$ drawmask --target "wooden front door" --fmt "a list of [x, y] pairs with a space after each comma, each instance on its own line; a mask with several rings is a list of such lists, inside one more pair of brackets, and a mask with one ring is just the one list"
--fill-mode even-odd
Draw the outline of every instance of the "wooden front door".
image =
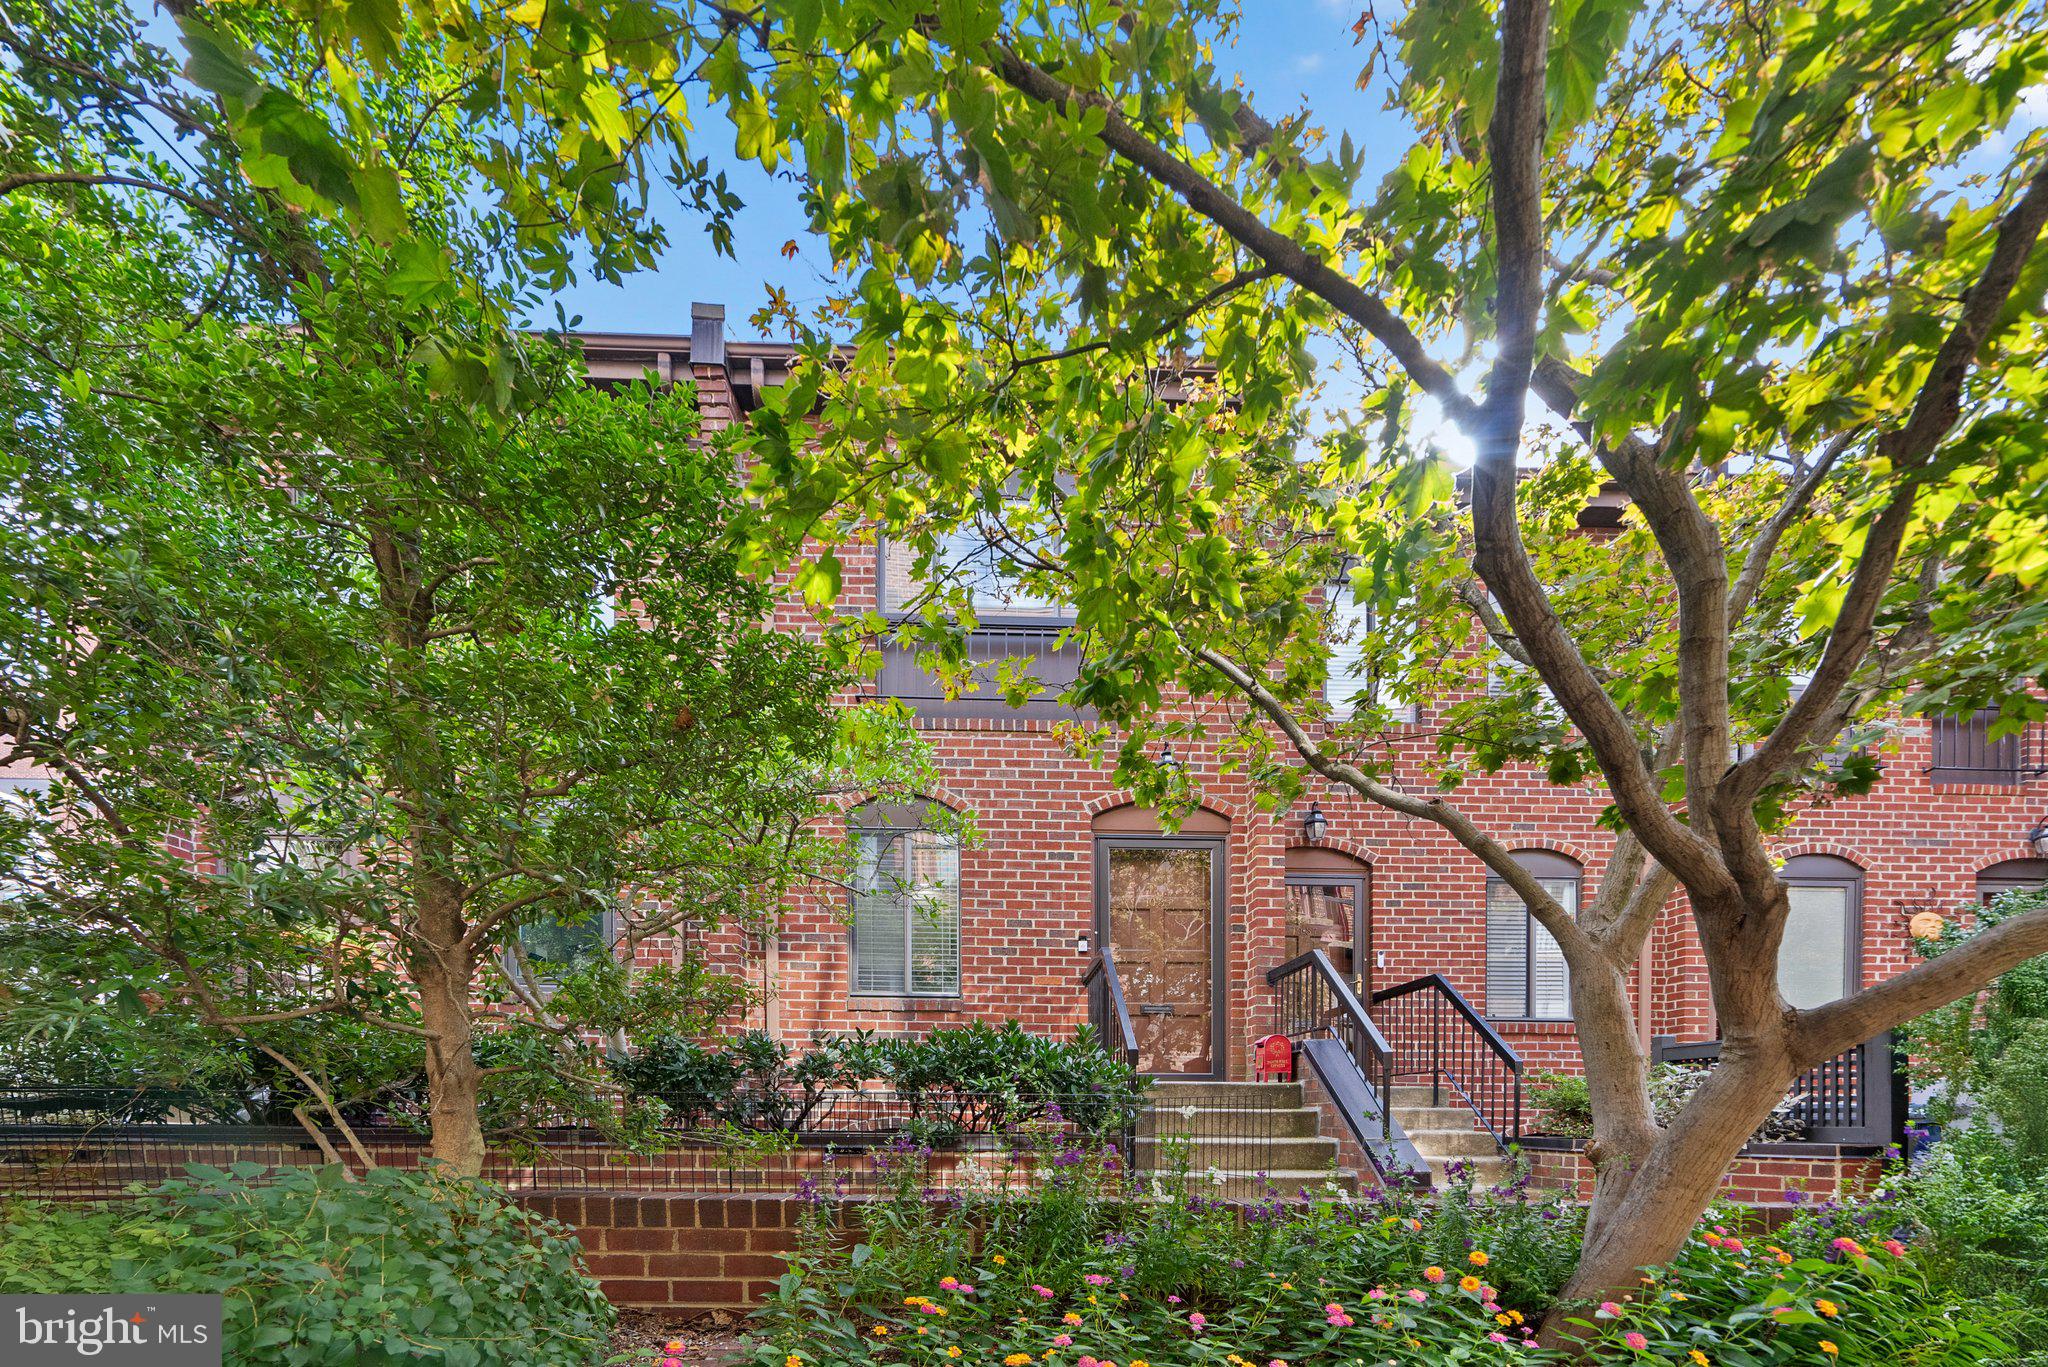
[[1102, 933], [1115, 958], [1137, 1039], [1140, 1071], [1161, 1075], [1214, 1076], [1219, 1072], [1219, 1020], [1216, 917], [1222, 901], [1223, 847], [1221, 842], [1107, 837], [1098, 842], [1097, 884]]

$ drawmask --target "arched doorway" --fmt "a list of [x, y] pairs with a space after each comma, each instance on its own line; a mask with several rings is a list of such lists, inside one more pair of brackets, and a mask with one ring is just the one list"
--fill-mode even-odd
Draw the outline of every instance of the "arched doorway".
[[1373, 964], [1370, 909], [1371, 869], [1367, 864], [1341, 852], [1323, 847], [1298, 847], [1287, 850], [1285, 862], [1286, 936], [1285, 961], [1320, 948], [1363, 1000], [1369, 1000]]
[[1140, 1071], [1163, 1076], [1215, 1077], [1223, 1070], [1224, 1011], [1221, 918], [1225, 904], [1228, 819], [1204, 808], [1190, 814], [1176, 833], [1164, 832], [1152, 810], [1125, 805], [1094, 818], [1096, 919], [1099, 942], [1113, 953], [1138, 1043]]

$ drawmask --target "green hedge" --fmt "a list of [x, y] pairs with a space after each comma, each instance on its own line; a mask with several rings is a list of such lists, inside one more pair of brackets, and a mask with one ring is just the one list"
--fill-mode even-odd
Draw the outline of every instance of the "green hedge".
[[512, 1363], [567, 1367], [597, 1361], [610, 1332], [614, 1313], [583, 1266], [580, 1248], [563, 1227], [523, 1209], [486, 1184], [384, 1168], [350, 1183], [339, 1168], [295, 1169], [256, 1183], [257, 1167], [245, 1164], [228, 1171], [203, 1168], [138, 1200], [100, 1207], [21, 1203], [0, 1211], [0, 1290], [23, 1293], [222, 1292], [228, 1364], [390, 1364], [429, 1361], [449, 1367], [488, 1367]]

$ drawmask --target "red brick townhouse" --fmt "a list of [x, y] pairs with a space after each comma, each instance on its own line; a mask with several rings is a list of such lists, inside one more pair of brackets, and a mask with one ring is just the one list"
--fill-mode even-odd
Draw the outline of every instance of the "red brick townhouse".
[[[1109, 947], [1121, 972], [1143, 1068], [1157, 1074], [1238, 1079], [1252, 1075], [1251, 1045], [1275, 1020], [1267, 972], [1307, 948], [1323, 947], [1360, 995], [1439, 973], [1532, 1068], [1578, 1066], [1561, 959], [1506, 887], [1439, 829], [1331, 791], [1311, 809], [1263, 814], [1246, 788], [1199, 750], [1179, 756], [1199, 778], [1206, 805], [1172, 835], [1053, 734], [1064, 710], [1045, 694], [1014, 710], [997, 697], [944, 698], [907, 652], [890, 652], [872, 690], [907, 702], [944, 767], [945, 785], [930, 800], [972, 810], [983, 840], [967, 849], [918, 828], [917, 812], [867, 806], [849, 818], [877, 865], [904, 875], [941, 914], [913, 913], [911, 894], [798, 901], [751, 970], [772, 989], [764, 1023], [790, 1040], [849, 1027], [904, 1034], [982, 1018], [1063, 1034], [1086, 1016], [1078, 978], [1092, 948]], [[1783, 963], [1789, 995], [1813, 1005], [1907, 966], [1910, 917], [2048, 878], [2048, 747], [2040, 733], [1989, 743], [1982, 723], [1906, 721], [1875, 790], [1804, 813], [1779, 843], [1795, 888]], [[694, 379], [708, 426], [739, 420], [782, 375], [787, 348], [725, 341], [721, 308], [696, 305], [689, 336], [586, 335], [591, 376], [601, 384], [645, 374]], [[1601, 874], [1612, 840], [1594, 821], [1604, 801], [1597, 787], [1557, 788], [1534, 771], [1511, 770], [1467, 783], [1460, 799], [1569, 901]], [[1695, 1042], [1715, 1036], [1701, 960], [1683, 907], [1675, 903], [1657, 928], [1634, 981], [1641, 1034]], [[1075, 661], [1052, 645], [1064, 621], [1058, 606], [1010, 596], [980, 605], [976, 657], [1039, 656], [1038, 675], [1055, 686]], [[885, 546], [843, 548], [845, 595], [888, 613], [914, 589]], [[1418, 763], [1431, 743], [1425, 703], [1406, 742]], [[1597, 504], [1584, 514], [1589, 527], [1617, 514]], [[809, 615], [792, 604], [787, 625], [804, 630]]]

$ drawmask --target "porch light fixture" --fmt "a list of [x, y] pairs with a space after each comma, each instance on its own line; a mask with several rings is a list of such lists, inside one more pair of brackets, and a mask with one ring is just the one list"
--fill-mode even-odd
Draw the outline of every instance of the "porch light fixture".
[[1328, 823], [1326, 816], [1322, 812], [1318, 801], [1312, 801], [1311, 807], [1302, 822], [1303, 837], [1311, 843], [1320, 843], [1327, 833]]
[[1077, 955], [1085, 957], [1091, 953], [1092, 947], [1091, 935], [1085, 931], [1076, 936], [1075, 947]]
[[1181, 767], [1182, 763], [1173, 750], [1170, 741], [1164, 741], [1157, 764], [1160, 769], [1170, 772], [1178, 771]]
[[2026, 843], [2033, 853], [2048, 859], [2048, 818], [2044, 818], [2030, 830], [2025, 838]]

